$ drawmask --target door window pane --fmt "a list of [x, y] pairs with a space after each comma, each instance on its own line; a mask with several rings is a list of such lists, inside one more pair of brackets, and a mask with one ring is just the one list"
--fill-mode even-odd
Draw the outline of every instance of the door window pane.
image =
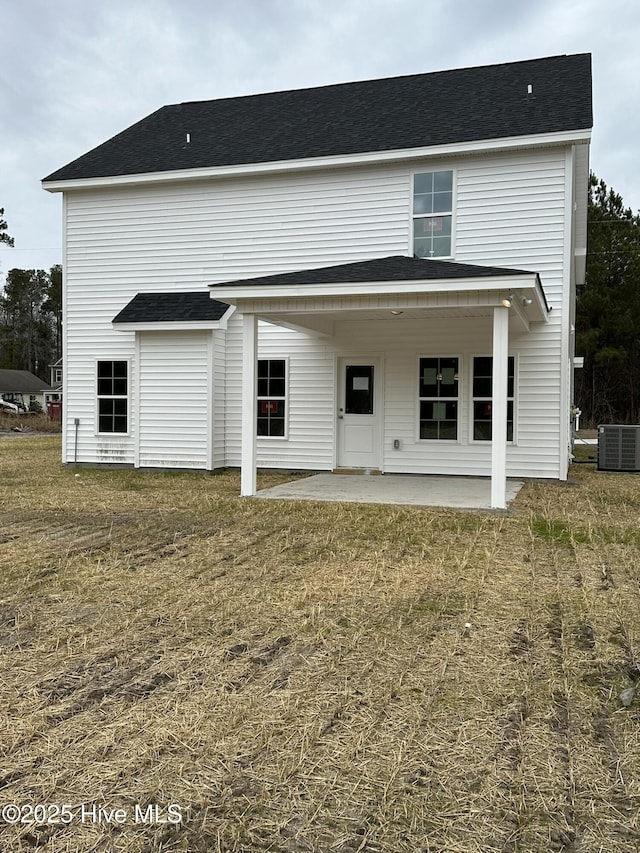
[[374, 384], [374, 369], [372, 365], [350, 365], [345, 367], [345, 404], [344, 408], [346, 414], [373, 414]]

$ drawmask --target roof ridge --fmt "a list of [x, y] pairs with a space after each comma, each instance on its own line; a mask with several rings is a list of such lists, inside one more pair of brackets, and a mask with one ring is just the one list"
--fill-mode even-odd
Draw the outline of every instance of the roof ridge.
[[453, 74], [461, 72], [512, 66], [519, 66], [558, 59], [590, 55], [587, 51], [573, 54], [559, 54], [543, 57], [535, 57], [524, 60], [516, 60], [476, 65], [462, 66], [451, 69], [440, 69], [432, 71], [403, 74], [371, 78], [366, 78], [339, 82], [297, 87], [286, 89], [279, 89], [210, 98], [185, 101], [165, 104], [158, 110], [187, 106], [264, 97], [272, 95], [300, 93], [334, 89], [342, 87], [356, 86], [360, 84], [373, 84], [403, 80], [407, 80]]

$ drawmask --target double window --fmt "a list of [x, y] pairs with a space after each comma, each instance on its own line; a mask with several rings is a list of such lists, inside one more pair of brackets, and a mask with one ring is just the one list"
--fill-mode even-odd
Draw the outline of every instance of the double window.
[[[478, 441], [490, 441], [492, 437], [492, 429], [493, 359], [490, 355], [473, 358], [473, 440]], [[514, 433], [514, 398], [515, 376], [515, 358], [509, 355], [508, 360], [507, 420], [507, 441], [513, 441]]]
[[458, 436], [458, 398], [459, 378], [457, 357], [438, 357], [428, 358], [424, 357], [419, 359], [419, 405], [420, 409], [419, 426], [419, 436], [421, 440], [456, 440]]
[[[460, 405], [459, 376], [459, 357], [420, 357], [419, 362], [418, 396], [419, 400], [419, 440], [457, 440]], [[490, 441], [492, 437], [493, 362], [492, 356], [481, 356], [472, 358], [471, 403], [472, 437], [474, 441]], [[507, 441], [514, 441], [515, 357], [508, 356], [507, 421]]]
[[286, 359], [281, 359], [258, 360], [257, 389], [257, 435], [263, 437], [285, 437], [286, 415]]
[[116, 361], [98, 361], [97, 368], [98, 433], [127, 433], [128, 429], [128, 362], [123, 360]]
[[420, 258], [450, 257], [452, 253], [453, 176], [453, 172], [449, 170], [418, 173], [414, 175], [413, 208], [413, 254]]

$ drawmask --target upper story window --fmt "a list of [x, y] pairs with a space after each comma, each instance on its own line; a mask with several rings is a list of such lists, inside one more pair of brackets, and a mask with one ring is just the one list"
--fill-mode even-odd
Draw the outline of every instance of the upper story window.
[[443, 171], [425, 172], [414, 175], [413, 218], [414, 255], [421, 258], [450, 257], [452, 253], [453, 175], [451, 170]]

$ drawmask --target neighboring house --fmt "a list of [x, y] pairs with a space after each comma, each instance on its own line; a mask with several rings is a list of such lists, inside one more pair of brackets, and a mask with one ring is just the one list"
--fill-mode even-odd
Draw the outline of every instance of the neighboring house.
[[50, 382], [52, 390], [45, 395], [45, 410], [52, 420], [62, 420], [62, 401], [63, 393], [62, 382], [63, 376], [62, 357], [53, 364], [49, 365], [50, 375]]
[[49, 365], [50, 375], [50, 386], [57, 391], [62, 391], [63, 374], [62, 359], [61, 357], [53, 364]]
[[45, 190], [64, 193], [64, 461], [200, 469], [242, 466], [242, 495], [255, 494], [255, 467], [318, 470], [359, 468], [395, 472], [491, 476], [493, 507], [505, 506], [505, 476], [566, 479], [570, 455], [575, 286], [584, 280], [591, 120], [591, 56], [584, 54], [164, 107], [43, 180]]
[[48, 384], [30, 372], [25, 370], [0, 369], [0, 397], [5, 400], [18, 406], [21, 411], [27, 411], [34, 402], [39, 405], [42, 411], [46, 410], [45, 395], [52, 390]]

